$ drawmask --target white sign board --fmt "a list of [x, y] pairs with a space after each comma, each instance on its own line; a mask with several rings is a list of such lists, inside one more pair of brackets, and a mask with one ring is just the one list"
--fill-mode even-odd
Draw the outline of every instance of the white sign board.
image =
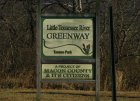
[[75, 80], [92, 80], [93, 78], [93, 72], [92, 68], [93, 69], [91, 64], [42, 64], [42, 79], [46, 79], [50, 80], [48, 79], [57, 80], [63, 80], [67, 79], [72, 80], [70, 79]]
[[53, 19], [42, 18], [42, 52], [43, 56], [50, 56], [48, 57], [54, 56], [73, 57], [73, 56], [78, 57], [76, 56], [91, 57], [93, 54], [93, 19], [91, 18], [68, 18], [66, 19], [62, 18], [60, 19], [56, 18], [58, 19], [51, 18]]

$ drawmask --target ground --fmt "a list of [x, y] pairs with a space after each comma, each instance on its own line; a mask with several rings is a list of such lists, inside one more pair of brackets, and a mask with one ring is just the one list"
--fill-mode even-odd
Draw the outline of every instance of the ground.
[[[66, 90], [42, 90], [41, 99], [40, 101], [95, 101], [95, 92], [93, 91], [82, 91]], [[35, 100], [36, 98], [36, 90], [30, 89], [0, 89], [0, 101], [37, 101]], [[140, 101], [140, 92], [117, 92], [117, 101]], [[101, 98], [100, 96], [101, 101], [112, 101], [111, 98], [112, 100], [111, 96], [111, 92], [103, 92], [102, 90], [101, 94]]]

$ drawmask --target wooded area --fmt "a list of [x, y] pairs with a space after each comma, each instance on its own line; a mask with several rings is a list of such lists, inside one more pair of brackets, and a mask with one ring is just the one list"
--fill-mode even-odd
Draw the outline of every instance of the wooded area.
[[[37, 21], [36, 17], [38, 0], [0, 0], [0, 88], [35, 88], [36, 86], [36, 27], [36, 21]], [[112, 0], [113, 8], [114, 33], [115, 37], [115, 56], [116, 74], [117, 90], [135, 90], [140, 91], [140, 9], [139, 4], [140, 6], [140, 0]], [[101, 0], [101, 50], [101, 90], [110, 90], [111, 86], [110, 73], [111, 69], [109, 66], [109, 55], [110, 53], [108, 48], [109, 46], [109, 12], [108, 10], [109, 0]], [[42, 9], [42, 13], [59, 15], [62, 14], [68, 15], [69, 14], [95, 14], [95, 0], [43, 0], [47, 3]], [[87, 83], [89, 84], [77, 83], [60, 83], [56, 84], [48, 83], [43, 85], [43, 87], [58, 89], [62, 88], [65, 89], [80, 89], [89, 90], [94, 89], [93, 84]]]

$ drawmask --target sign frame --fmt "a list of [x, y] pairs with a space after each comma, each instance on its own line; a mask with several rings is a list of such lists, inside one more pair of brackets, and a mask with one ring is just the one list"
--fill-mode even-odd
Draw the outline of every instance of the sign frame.
[[[92, 14], [94, 15], [90, 16], [94, 18], [94, 33], [93, 33], [95, 37], [92, 39], [94, 39], [93, 42], [95, 42], [94, 47], [94, 51], [93, 55], [91, 59], [58, 59], [60, 60], [56, 59], [45, 59], [47, 58], [43, 59], [41, 57], [41, 34], [40, 36], [41, 32], [41, 17], [52, 17], [57, 18], [61, 17], [59, 18], [74, 17], [80, 17], [78, 16], [86, 17], [90, 15], [81, 15], [83, 14], [75, 16], [73, 15], [75, 14], [65, 15], [58, 14], [58, 16], [54, 15], [52, 16], [48, 16], [48, 14], [41, 14], [41, 6], [43, 3], [43, 1], [41, 0], [39, 0], [37, 10], [37, 31], [36, 35], [37, 43], [37, 71], [36, 76], [37, 74], [37, 80], [36, 84], [37, 88], [36, 97], [36, 101], [40, 101], [41, 91], [41, 83], [46, 82], [52, 82], [50, 81], [45, 81], [47, 80], [43, 81], [41, 78], [41, 64], [45, 63], [48, 64], [53, 64], [51, 63], [55, 64], [59, 63], [60, 64], [75, 64], [73, 63], [82, 64], [91, 64], [95, 67], [94, 74], [95, 75], [94, 78], [96, 80], [92, 80], [91, 82], [95, 81], [96, 85], [96, 101], [97, 101], [101, 100], [99, 99], [100, 95], [100, 51], [99, 53], [100, 49], [100, 27], [99, 29], [100, 25], [100, 0], [96, 0], [96, 15]], [[66, 82], [88, 82], [90, 81], [83, 80], [85, 81], [66, 80]], [[65, 82], [65, 81], [58, 80], [56, 81], [51, 81], [54, 82]], [[42, 16], [43, 15], [45, 16]]]

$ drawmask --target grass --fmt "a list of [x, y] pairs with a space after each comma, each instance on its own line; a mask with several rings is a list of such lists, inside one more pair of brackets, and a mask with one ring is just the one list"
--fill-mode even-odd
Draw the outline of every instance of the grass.
[[[82, 91], [66, 90], [42, 90], [41, 99], [41, 101], [95, 101], [95, 92], [93, 91]], [[0, 101], [37, 101], [35, 100], [36, 96], [35, 90], [27, 89], [0, 89]], [[140, 92], [120, 92], [118, 93], [117, 94], [117, 101], [140, 101]], [[109, 92], [101, 92], [101, 101], [112, 101], [111, 98], [111, 93]]]

